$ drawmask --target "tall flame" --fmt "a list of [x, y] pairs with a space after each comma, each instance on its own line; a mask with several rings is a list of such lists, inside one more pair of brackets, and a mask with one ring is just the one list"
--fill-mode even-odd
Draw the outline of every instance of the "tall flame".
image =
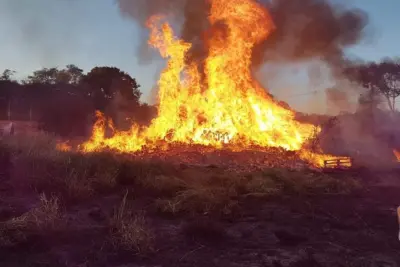
[[295, 121], [293, 112], [277, 104], [253, 78], [250, 69], [252, 50], [255, 44], [267, 38], [275, 26], [267, 10], [252, 0], [211, 0], [209, 23], [215, 27], [207, 42], [208, 56], [205, 62], [205, 83], [204, 83], [197, 66], [186, 62], [186, 56], [192, 45], [175, 37], [172, 29], [162, 16], [152, 16], [147, 23], [150, 33], [149, 45], [159, 50], [162, 57], [168, 59], [167, 66], [163, 71], [159, 80], [159, 102], [158, 115], [148, 128], [140, 129], [134, 124], [130, 131], [117, 132], [110, 138], [105, 138], [105, 118], [98, 112], [98, 119], [94, 127], [92, 138], [81, 146], [82, 150], [88, 152], [107, 148], [123, 152], [134, 152], [145, 148], [155, 148], [172, 143], [199, 144], [219, 148], [225, 145], [238, 150], [250, 147], [279, 147], [289, 150], [299, 150], [302, 158], [309, 160], [316, 165], [321, 166], [325, 156], [312, 153], [301, 148], [307, 139], [315, 132], [315, 126]]

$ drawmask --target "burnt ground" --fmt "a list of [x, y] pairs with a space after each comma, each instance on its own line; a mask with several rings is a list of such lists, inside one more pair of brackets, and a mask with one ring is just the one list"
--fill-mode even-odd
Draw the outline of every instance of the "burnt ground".
[[[347, 179], [355, 179], [360, 184], [352, 191], [334, 190], [321, 183], [321, 191], [298, 189], [295, 182], [291, 187], [286, 184], [278, 190], [245, 190], [237, 186], [237, 191], [227, 204], [215, 199], [216, 194], [209, 192], [197, 199], [199, 193], [187, 198], [172, 198], [173, 194], [166, 188], [164, 176], [150, 186], [137, 182], [138, 177], [147, 171], [133, 174], [135, 181], [129, 179], [126, 174], [116, 173], [113, 187], [98, 186], [94, 193], [82, 184], [60, 184], [58, 178], [46, 184], [42, 181], [61, 175], [50, 166], [54, 161], [46, 162], [46, 173], [39, 170], [43, 163], [22, 161], [20, 156], [6, 154], [2, 159], [0, 194], [0, 266], [131, 266], [222, 266], [226, 267], [271, 266], [311, 267], [316, 266], [389, 266], [400, 266], [400, 247], [396, 209], [400, 202], [400, 176], [398, 172], [345, 172], [328, 174], [342, 185], [347, 186]], [[196, 179], [225, 175], [224, 170], [214, 166], [194, 168], [187, 166], [179, 166], [168, 171], [166, 180], [195, 175]], [[319, 188], [320, 181], [311, 180], [313, 188]], [[79, 178], [68, 173], [68, 179]], [[166, 166], [152, 167], [159, 171]], [[131, 169], [135, 170], [141, 167], [135, 164]], [[66, 193], [64, 186], [72, 189]], [[67, 170], [75, 169], [71, 164]], [[254, 186], [261, 188], [265, 183]], [[278, 188], [274, 183], [271, 188]]]

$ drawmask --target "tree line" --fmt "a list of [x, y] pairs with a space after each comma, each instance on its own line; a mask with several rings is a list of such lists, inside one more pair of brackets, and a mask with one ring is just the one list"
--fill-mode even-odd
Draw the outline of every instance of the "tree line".
[[[114, 122], [114, 126], [120, 129], [128, 129], [133, 122], [143, 125], [147, 125], [156, 114], [156, 108], [140, 101], [141, 91], [137, 80], [118, 68], [105, 66], [95, 67], [86, 73], [76, 65], [71, 64], [61, 68], [44, 68], [35, 71], [23, 80], [18, 81], [14, 79], [15, 71], [7, 69], [0, 75], [0, 120], [29, 120], [37, 122], [40, 129], [63, 136], [89, 135], [94, 119], [95, 110], [101, 111]], [[386, 102], [388, 109], [394, 112], [396, 108], [396, 100], [400, 95], [400, 60], [388, 59], [379, 62], [353, 63], [343, 69], [343, 75], [363, 88], [359, 101], [361, 106], [367, 107], [371, 110], [376, 109], [379, 103]]]
[[61, 68], [45, 68], [34, 71], [31, 75], [20, 81], [14, 80], [15, 72], [6, 68], [0, 77], [0, 120], [28, 120], [37, 122], [40, 129], [63, 136], [88, 136], [93, 123], [95, 110], [103, 112], [114, 121], [117, 128], [126, 129], [132, 124], [132, 120], [140, 124], [148, 124], [155, 115], [156, 108], [140, 101], [141, 92], [140, 87], [136, 80], [127, 73], [115, 67], [95, 67], [85, 74], [83, 70], [75, 65], [71, 64]]

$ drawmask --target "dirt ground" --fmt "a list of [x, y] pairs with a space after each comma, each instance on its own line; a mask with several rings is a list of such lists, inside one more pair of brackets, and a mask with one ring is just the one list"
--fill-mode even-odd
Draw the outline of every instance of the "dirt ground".
[[[55, 225], [46, 224], [42, 227], [20, 227], [22, 219], [17, 220], [41, 203], [39, 190], [26, 184], [23, 179], [6, 174], [3, 167], [0, 188], [0, 222], [13, 222], [14, 228], [7, 228], [0, 237], [0, 266], [62, 266], [147, 267], [189, 266], [256, 267], [260, 266], [287, 267], [339, 266], [348, 267], [376, 266], [383, 267], [400, 266], [400, 247], [396, 209], [400, 202], [400, 172], [395, 171], [385, 172], [360, 171], [354, 174], [363, 187], [349, 195], [329, 194], [309, 196], [288, 193], [262, 198], [247, 196], [240, 199], [240, 205], [231, 212], [224, 214], [186, 212], [173, 214], [162, 212], [153, 204], [159, 196], [134, 185], [120, 181], [116, 188], [89, 198], [84, 201], [60, 201], [62, 219], [56, 221]], [[137, 249], [136, 251], [117, 246], [109, 236], [113, 230], [110, 226], [109, 219], [121, 205], [121, 200], [126, 202], [125, 208], [145, 218], [146, 225], [151, 231], [152, 248], [147, 251]], [[347, 179], [343, 173], [334, 173], [335, 179]], [[39, 221], [40, 213], [35, 213], [34, 220]], [[45, 215], [50, 216], [51, 208], [47, 207]], [[135, 220], [136, 226], [140, 226], [140, 220]]]

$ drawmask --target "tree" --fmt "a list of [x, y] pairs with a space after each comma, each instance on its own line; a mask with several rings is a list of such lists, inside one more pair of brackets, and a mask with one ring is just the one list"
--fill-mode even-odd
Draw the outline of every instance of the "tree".
[[26, 80], [22, 80], [24, 84], [54, 84], [57, 82], [57, 78], [59, 74], [59, 72], [58, 68], [55, 67], [51, 68], [42, 68], [44, 69], [34, 71], [32, 75], [28, 76]]
[[81, 83], [86, 87], [87, 93], [93, 99], [96, 109], [104, 112], [106, 108], [116, 96], [118, 92], [125, 100], [130, 101], [131, 104], [138, 105], [141, 94], [139, 90], [140, 86], [135, 79], [128, 74], [115, 67], [95, 67], [83, 77]]
[[0, 77], [0, 81], [12, 81], [12, 78], [13, 76], [16, 72], [12, 70], [8, 69], [5, 69]]
[[381, 83], [379, 88], [381, 93], [386, 99], [388, 103], [389, 108], [393, 111], [395, 110], [395, 102], [396, 98], [400, 95], [400, 66], [399, 62], [389, 60], [382, 62], [379, 66], [379, 70]]
[[368, 92], [362, 95], [360, 102], [364, 104], [368, 103], [371, 105], [376, 105], [376, 101], [380, 95], [386, 98], [389, 109], [393, 111], [395, 110], [395, 100], [400, 94], [400, 64], [395, 61], [388, 60], [378, 63], [373, 62], [371, 63], [355, 65], [350, 67], [345, 70], [344, 74], [352, 80], [364, 87], [368, 89]]
[[131, 117], [135, 119], [135, 122], [141, 125], [149, 125], [153, 119], [157, 116], [157, 109], [155, 106], [147, 104], [148, 103], [141, 103], [140, 106], [136, 107], [133, 111]]
[[10, 110], [11, 106], [10, 105], [14, 97], [15, 93], [20, 91], [20, 87], [22, 87], [16, 81], [11, 79], [11, 77], [6, 74], [5, 76], [3, 72], [3, 76], [0, 82], [0, 119], [9, 119], [10, 114], [11, 116]]
[[80, 83], [83, 76], [83, 70], [79, 68], [76, 65], [70, 64], [68, 65], [67, 65], [65, 69], [63, 69], [58, 72], [57, 81], [62, 83], [74, 85], [78, 85]]
[[50, 68], [43, 68], [40, 70], [34, 71], [32, 75], [28, 76], [26, 80], [23, 81], [23, 83], [28, 84], [55, 84], [59, 83], [75, 85], [79, 84], [83, 76], [83, 70], [72, 64], [68, 64], [65, 68], [60, 70], [56, 67]]
[[90, 126], [89, 119], [94, 110], [91, 105], [92, 104], [89, 98], [83, 95], [81, 88], [75, 85], [60, 85], [51, 85], [47, 92], [38, 99], [37, 100], [39, 105], [35, 105], [37, 108], [39, 128], [45, 131], [57, 134], [57, 135], [66, 137], [75, 136], [86, 136], [89, 132], [88, 126]]

